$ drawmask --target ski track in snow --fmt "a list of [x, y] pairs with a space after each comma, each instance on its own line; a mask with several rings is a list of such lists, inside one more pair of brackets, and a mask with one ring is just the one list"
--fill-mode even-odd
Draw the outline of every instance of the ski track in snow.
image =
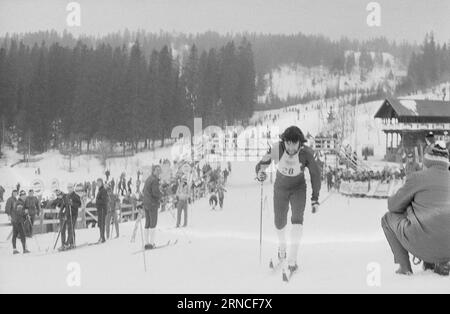
[[[172, 247], [146, 252], [146, 257], [148, 272], [144, 273], [143, 254], [132, 254], [141, 249], [141, 237], [138, 231], [135, 244], [129, 243], [134, 222], [121, 224], [121, 238], [99, 246], [85, 247], [68, 252], [45, 255], [45, 250], [54, 243], [56, 234], [36, 235], [42, 252], [38, 252], [36, 241], [32, 239], [28, 241], [33, 254], [12, 256], [10, 243], [0, 243], [0, 293], [30, 292], [61, 293], [101, 292], [170, 293], [272, 293], [355, 292], [366, 293], [399, 292], [449, 292], [450, 280], [416, 269], [417, 275], [409, 278], [397, 276], [388, 245], [383, 239], [380, 220], [385, 211], [386, 201], [370, 199], [349, 199], [336, 194], [321, 206], [320, 212], [314, 216], [310, 212], [310, 203], [306, 206], [304, 239], [300, 251], [300, 271], [289, 284], [281, 282], [281, 274], [271, 274], [268, 265], [269, 259], [276, 254], [276, 247], [271, 200], [272, 187], [268, 181], [264, 187], [267, 200], [263, 213], [263, 259], [261, 265], [259, 259], [259, 242], [260, 188], [257, 183], [251, 184], [253, 167], [248, 163], [234, 163], [223, 211], [210, 211], [205, 199], [198, 201], [191, 209], [188, 228], [182, 230], [174, 229], [175, 219], [167, 212], [160, 215], [157, 240], [162, 243], [169, 239], [179, 238], [179, 243]], [[81, 270], [81, 287], [70, 287], [66, 284], [68, 263], [79, 263]], [[379, 263], [381, 272], [381, 287], [371, 287], [367, 285], [368, 267], [369, 263]], [[97, 229], [78, 230], [77, 239], [78, 244], [97, 241], [98, 236]], [[0, 231], [0, 239], [5, 240], [7, 233], [3, 227]]]

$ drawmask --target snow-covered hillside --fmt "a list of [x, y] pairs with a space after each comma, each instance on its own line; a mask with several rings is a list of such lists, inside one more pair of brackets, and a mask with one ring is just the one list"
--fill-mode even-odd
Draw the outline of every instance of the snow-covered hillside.
[[[336, 75], [323, 66], [310, 68], [305, 67], [298, 64], [288, 64], [280, 66], [264, 76], [266, 88], [264, 95], [260, 95], [258, 99], [259, 103], [264, 103], [270, 95], [276, 96], [282, 100], [286, 100], [289, 97], [304, 97], [308, 95], [314, 96], [319, 98], [324, 96], [327, 90], [335, 91], [339, 88], [339, 92], [353, 91], [357, 88], [361, 90], [377, 89], [379, 83], [383, 83], [391, 89], [396, 85], [395, 78], [396, 77], [405, 75], [403, 67], [397, 63], [393, 56], [383, 52], [383, 59], [390, 66], [382, 65], [376, 65], [372, 71], [366, 75], [364, 80], [361, 80], [361, 70], [357, 65], [350, 74], [342, 75]], [[356, 64], [359, 64], [360, 52], [355, 52], [355, 56]], [[394, 77], [390, 77], [391, 72]]]

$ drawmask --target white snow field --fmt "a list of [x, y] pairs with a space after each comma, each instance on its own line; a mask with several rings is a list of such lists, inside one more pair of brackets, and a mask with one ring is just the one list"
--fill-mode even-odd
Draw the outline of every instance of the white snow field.
[[[315, 215], [310, 214], [310, 203], [306, 207], [304, 236], [300, 251], [300, 272], [287, 284], [282, 282], [280, 273], [272, 274], [268, 268], [269, 259], [276, 255], [276, 240], [273, 225], [272, 188], [269, 182], [264, 185], [263, 236], [263, 248], [261, 265], [259, 258], [260, 185], [253, 180], [253, 162], [234, 163], [223, 211], [210, 211], [205, 199], [191, 206], [188, 229], [173, 229], [175, 222], [170, 213], [160, 214], [157, 241], [162, 243], [169, 239], [178, 239], [179, 243], [174, 246], [146, 252], [147, 272], [144, 272], [143, 253], [132, 255], [141, 248], [141, 240], [139, 232], [136, 243], [131, 244], [130, 239], [134, 223], [121, 224], [121, 238], [112, 240], [101, 246], [83, 247], [69, 252], [45, 254], [46, 249], [53, 244], [56, 234], [37, 235], [35, 240], [28, 241], [32, 254], [12, 256], [11, 244], [3, 242], [10, 230], [0, 228], [0, 293], [226, 293], [444, 293], [450, 290], [450, 280], [416, 268], [416, 275], [412, 277], [403, 277], [394, 274], [395, 268], [389, 248], [383, 237], [380, 222], [386, 206], [386, 200], [362, 199], [348, 199], [335, 193], [322, 205], [319, 213]], [[86, 229], [77, 231], [77, 243], [95, 242], [98, 238], [98, 229]], [[80, 287], [71, 287], [66, 283], [71, 271], [68, 267], [72, 262], [80, 265]], [[322, 192], [322, 200], [328, 192]]]

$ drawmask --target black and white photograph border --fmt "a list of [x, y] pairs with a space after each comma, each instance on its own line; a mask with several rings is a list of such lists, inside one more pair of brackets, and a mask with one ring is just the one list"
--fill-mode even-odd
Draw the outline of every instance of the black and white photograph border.
[[[129, 0], [20, 0], [0, 0], [0, 294], [144, 293], [178, 295], [172, 309], [277, 309], [278, 303], [266, 295], [317, 294], [421, 294], [450, 293], [450, 1], [389, 0]], [[245, 298], [215, 298], [226, 294], [249, 295]]]

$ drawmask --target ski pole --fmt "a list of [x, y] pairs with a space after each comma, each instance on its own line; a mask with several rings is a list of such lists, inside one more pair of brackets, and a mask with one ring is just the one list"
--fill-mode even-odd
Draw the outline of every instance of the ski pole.
[[335, 192], [331, 192], [319, 203], [322, 205], [328, 201]]
[[75, 234], [73, 218], [72, 213], [72, 207], [73, 206], [69, 205], [70, 224], [72, 229], [71, 228], [72, 238], [72, 243], [74, 247], [76, 247]]
[[63, 224], [58, 233], [58, 235], [53, 248], [53, 252], [55, 250], [60, 237], [61, 233], [64, 228], [66, 224], [66, 220], [64, 220]]
[[142, 222], [143, 221], [139, 220], [140, 229], [142, 242], [143, 254], [144, 270], [146, 273], [147, 271], [146, 258], [146, 254], [144, 238], [143, 230], [142, 226]]
[[263, 215], [263, 182], [261, 182], [261, 200], [260, 217], [260, 252], [259, 256], [260, 264], [262, 263], [262, 233]]

